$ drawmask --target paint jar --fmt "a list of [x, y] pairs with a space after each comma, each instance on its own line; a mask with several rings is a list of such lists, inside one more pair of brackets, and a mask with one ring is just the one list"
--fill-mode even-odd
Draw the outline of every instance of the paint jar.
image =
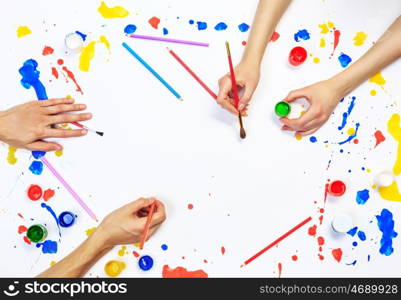
[[84, 41], [81, 35], [75, 32], [71, 33], [69, 33], [65, 38], [65, 44], [66, 48], [74, 52], [80, 52], [82, 48], [84, 45]]
[[343, 196], [346, 191], [346, 187], [345, 183], [339, 180], [335, 180], [329, 184], [327, 192], [331, 195], [337, 197]]
[[387, 187], [391, 185], [394, 181], [394, 177], [392, 173], [388, 171], [383, 171], [374, 176], [373, 180], [373, 184], [377, 186], [378, 187]]
[[153, 267], [154, 263], [153, 258], [151, 256], [147, 255], [142, 255], [138, 260], [138, 265], [141, 270], [145, 271], [149, 271]]
[[43, 241], [46, 239], [48, 232], [46, 228], [42, 225], [38, 224], [36, 224], [29, 227], [26, 235], [29, 240], [34, 243], [38, 243]]
[[353, 224], [353, 220], [351, 216], [346, 214], [340, 214], [336, 216], [335, 216], [332, 221], [331, 224], [333, 230], [338, 233], [345, 233], [349, 231], [352, 228]]
[[43, 192], [41, 187], [35, 184], [31, 184], [27, 190], [27, 195], [30, 200], [35, 201], [39, 200], [42, 196]]
[[110, 277], [116, 277], [121, 274], [121, 272], [125, 269], [126, 265], [124, 262], [115, 260], [110, 260], [112, 261], [107, 262], [104, 268], [105, 273]]
[[295, 47], [290, 51], [288, 59], [290, 64], [293, 66], [298, 66], [305, 62], [305, 61], [307, 57], [307, 51], [302, 47], [299, 46]]
[[289, 115], [291, 111], [291, 106], [288, 102], [284, 101], [279, 101], [275, 106], [275, 112], [277, 116], [281, 117], [285, 117]]
[[75, 221], [75, 215], [72, 213], [68, 211], [65, 211], [60, 214], [58, 218], [59, 225], [62, 227], [69, 227], [73, 225]]

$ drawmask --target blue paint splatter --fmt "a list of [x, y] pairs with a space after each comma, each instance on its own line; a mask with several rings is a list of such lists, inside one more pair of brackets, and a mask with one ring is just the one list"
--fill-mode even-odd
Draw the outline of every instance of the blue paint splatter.
[[59, 236], [61, 237], [61, 232], [58, 219], [56, 214], [52, 208], [48, 205], [45, 203], [41, 203], [41, 207], [46, 209], [46, 210], [50, 212], [50, 213], [53, 217], [56, 222], [59, 232]]
[[249, 25], [245, 23], [240, 23], [242, 24], [238, 25], [238, 29], [242, 32], [246, 32], [248, 31], [250, 26]]
[[86, 41], [86, 39], [87, 35], [79, 31], [74, 32], [81, 36], [82, 40], [85, 41]]
[[308, 31], [305, 29], [301, 29], [303, 30], [300, 30], [296, 33], [294, 34], [294, 38], [296, 42], [299, 42], [301, 38], [303, 40], [308, 40], [310, 39], [310, 35]]
[[219, 23], [213, 28], [217, 31], [222, 31], [227, 29], [227, 24], [223, 23], [225, 22], [221, 22]]
[[38, 248], [42, 246], [42, 252], [45, 254], [53, 254], [57, 253], [58, 247], [58, 245], [56, 241], [47, 240], [42, 243], [37, 243], [36, 246]]
[[361, 241], [365, 241], [366, 239], [366, 234], [362, 231], [358, 231], [358, 236]]
[[145, 271], [146, 271], [150, 270], [153, 266], [154, 263], [152, 257], [148, 256], [150, 255], [145, 255], [141, 257], [140, 257], [138, 261], [138, 264], [141, 269]]
[[340, 63], [343, 68], [347, 67], [352, 60], [349, 56], [343, 53], [341, 53], [341, 54], [338, 58], [338, 59]]
[[194, 24], [194, 20], [189, 20], [189, 24], [192, 25]]
[[338, 143], [340, 145], [344, 144], [351, 141], [352, 140], [357, 136], [358, 128], [359, 130], [360, 123], [356, 123], [356, 127], [355, 132], [354, 134], [349, 136], [346, 140], [343, 141]]
[[22, 76], [21, 83], [24, 88], [28, 89], [32, 86], [34, 89], [36, 93], [38, 100], [44, 100], [48, 99], [45, 87], [44, 86], [39, 79], [40, 72], [37, 70], [38, 64], [35, 60], [31, 59], [25, 61], [23, 65], [19, 70], [19, 72]]
[[207, 29], [207, 24], [206, 22], [198, 21], [197, 24], [198, 30], [203, 30]]
[[135, 32], [137, 29], [136, 25], [132, 24], [128, 24], [130, 25], [127, 25], [124, 29], [125, 34], [131, 34], [135, 33]]
[[350, 115], [355, 105], [355, 102], [356, 98], [354, 95], [351, 99], [350, 105], [349, 106], [346, 113], [345, 111], [343, 114], [343, 118], [341, 126], [338, 127], [338, 130], [342, 130], [345, 126], [347, 122], [347, 119]]
[[161, 245], [161, 249], [164, 251], [165, 251], [169, 248], [168, 247], [166, 244], [162, 244], [164, 245]]
[[46, 152], [42, 151], [32, 151], [32, 154], [35, 159], [39, 159], [44, 156], [45, 156]]
[[317, 142], [317, 138], [315, 136], [311, 136], [309, 140], [311, 141], [309, 142], [316, 143]]
[[397, 237], [398, 233], [394, 231], [394, 222], [392, 213], [388, 210], [386, 209], [381, 210], [381, 215], [376, 215], [377, 222], [379, 228], [382, 233], [382, 237], [380, 241], [381, 246], [379, 252], [384, 255], [388, 256], [392, 254], [394, 250], [392, 246], [392, 239], [396, 237]]
[[370, 260], [370, 255], [368, 255], [367, 257], [368, 263]]
[[355, 240], [352, 244], [355, 248], [358, 244]]
[[167, 28], [163, 28], [163, 34], [166, 35], [169, 33], [168, 29]]
[[370, 196], [369, 194], [369, 190], [365, 189], [357, 192], [356, 201], [358, 204], [363, 205], [366, 203]]
[[351, 265], [355, 266], [357, 262], [357, 260], [355, 260], [351, 263], [345, 265]]
[[36, 160], [32, 162], [29, 168], [29, 169], [33, 174], [37, 175], [41, 175], [43, 170], [43, 163], [40, 161]]
[[346, 233], [352, 236], [355, 236], [356, 232], [357, 234], [358, 228], [359, 227], [355, 227], [351, 229]]

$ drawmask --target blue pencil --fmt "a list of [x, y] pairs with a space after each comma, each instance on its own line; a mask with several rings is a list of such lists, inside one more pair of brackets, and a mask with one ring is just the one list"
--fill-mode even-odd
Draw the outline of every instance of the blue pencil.
[[129, 46], [124, 42], [123, 41], [122, 46], [127, 50], [148, 70], [168, 89], [170, 90], [170, 92], [174, 94], [178, 100], [183, 100], [180, 94], [169, 84], [147, 63]]

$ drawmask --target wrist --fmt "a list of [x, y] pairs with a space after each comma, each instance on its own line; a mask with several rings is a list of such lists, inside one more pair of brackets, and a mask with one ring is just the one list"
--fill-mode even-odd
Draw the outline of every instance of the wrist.
[[108, 241], [107, 235], [105, 233], [98, 229], [97, 229], [88, 237], [87, 241], [90, 245], [92, 247], [101, 253], [110, 251], [113, 247]]
[[347, 78], [346, 74], [340, 73], [327, 80], [329, 84], [338, 95], [340, 99], [344, 97], [348, 94], [356, 87], [353, 81], [349, 78]]

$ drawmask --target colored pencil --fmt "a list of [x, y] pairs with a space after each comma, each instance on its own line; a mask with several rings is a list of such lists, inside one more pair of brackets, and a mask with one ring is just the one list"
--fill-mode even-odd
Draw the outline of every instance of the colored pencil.
[[59, 181], [81, 206], [88, 214], [89, 216], [97, 222], [98, 220], [93, 212], [72, 188], [57, 171], [50, 163], [45, 157], [41, 157], [40, 159]]
[[166, 38], [150, 36], [141, 35], [133, 34], [132, 34], [128, 36], [132, 38], [133, 38], [149, 40], [156, 41], [167, 42], [172, 43], [176, 43], [190, 45], [207, 47], [210, 45], [208, 43], [204, 43], [200, 42], [190, 41], [175, 39]]
[[[239, 102], [239, 98], [237, 85], [235, 77], [235, 74], [231, 57], [231, 54], [229, 44], [227, 40], [226, 43], [226, 48], [228, 59], [231, 77], [232, 87], [233, 94], [235, 107], [238, 109]], [[238, 117], [240, 125], [240, 136], [243, 140], [246, 136], [246, 133], [243, 126], [242, 116], [240, 110], [238, 113]]]
[[174, 89], [147, 63], [127, 44], [124, 42], [123, 41], [122, 46], [133, 56], [150, 72], [167, 88], [170, 92], [174, 94], [175, 97], [179, 100], [183, 100], [180, 94]]
[[147, 238], [150, 225], [154, 213], [156, 202], [155, 200], [151, 205], [147, 218], [147, 219], [142, 236], [141, 242], [140, 243], [140, 247], [138, 247], [142, 250], [144, 245]]
[[215, 99], [217, 99], [217, 95], [198, 77], [189, 67], [174, 51], [168, 48], [167, 49], [172, 56], [183, 66], [185, 70], [187, 70], [200, 85]]
[[290, 230], [286, 233], [267, 246], [263, 249], [261, 250], [253, 256], [244, 262], [241, 266], [242, 267], [248, 264], [254, 260], [265, 252], [271, 248], [276, 245], [284, 239], [286, 238], [300, 228], [312, 220], [312, 219], [310, 216]]

